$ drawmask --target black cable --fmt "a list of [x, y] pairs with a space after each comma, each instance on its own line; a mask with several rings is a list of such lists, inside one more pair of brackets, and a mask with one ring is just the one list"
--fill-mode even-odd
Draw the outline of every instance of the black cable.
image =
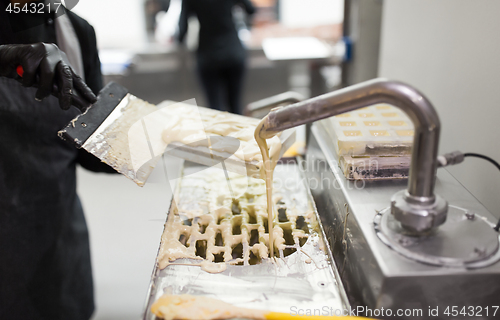
[[[488, 161], [494, 165], [500, 170], [500, 164], [493, 159], [487, 156], [475, 153], [466, 153], [465, 152], [464, 157], [475, 157], [483, 159]], [[500, 219], [497, 224], [494, 228], [494, 230], [498, 232], [500, 229]]]
[[493, 164], [500, 170], [500, 164], [493, 159], [487, 156], [475, 153], [466, 153], [465, 152], [464, 157], [476, 157], [484, 159], [492, 163]]

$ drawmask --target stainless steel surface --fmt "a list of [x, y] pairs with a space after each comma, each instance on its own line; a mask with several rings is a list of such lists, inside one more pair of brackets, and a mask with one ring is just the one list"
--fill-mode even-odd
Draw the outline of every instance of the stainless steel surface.
[[[499, 314], [486, 316], [484, 307], [498, 306], [500, 294], [500, 263], [498, 262], [472, 270], [465, 267], [439, 267], [415, 261], [404, 256], [389, 247], [378, 238], [374, 225], [374, 219], [381, 210], [387, 210], [391, 196], [406, 185], [405, 181], [396, 180], [376, 181], [350, 181], [345, 178], [338, 165], [331, 139], [323, 126], [323, 120], [313, 124], [306, 157], [306, 166], [309, 185], [336, 262], [350, 301], [354, 308], [361, 306], [367, 308], [388, 308], [394, 311], [398, 309], [423, 310], [423, 315], [414, 317], [381, 317], [412, 319], [430, 318], [428, 314], [429, 308], [439, 308], [439, 316], [432, 319], [472, 319], [466, 316], [448, 317], [443, 313], [447, 307], [456, 306], [460, 308], [467, 306], [483, 307], [482, 316], [475, 319], [497, 319]], [[435, 190], [449, 200], [451, 206], [462, 208], [468, 211], [469, 216], [473, 214], [492, 223], [498, 219], [489, 212], [456, 180], [444, 169], [438, 169]], [[484, 234], [464, 235], [464, 240], [478, 245], [499, 235], [492, 229], [481, 229]], [[494, 246], [496, 242], [488, 245]]]
[[126, 106], [133, 100], [138, 98], [128, 93], [125, 96], [113, 110], [110, 114], [100, 125], [97, 129], [85, 142], [82, 147], [91, 153], [97, 156], [97, 155], [106, 151], [105, 149], [101, 150], [105, 144], [101, 143], [96, 145], [95, 141], [99, 140], [98, 137], [102, 135], [104, 131], [118, 119], [123, 116], [123, 111]]
[[458, 207], [450, 206], [447, 221], [443, 226], [424, 237], [416, 237], [402, 228], [400, 224], [390, 212], [390, 208], [384, 209], [377, 214], [374, 220], [375, 231], [382, 242], [398, 253], [410, 259], [427, 264], [446, 267], [481, 268], [498, 262], [500, 258], [499, 241], [499, 235], [491, 230], [495, 226], [480, 216]]
[[411, 86], [399, 82], [380, 79], [368, 81], [285, 107], [279, 108], [272, 111], [262, 120], [264, 125], [259, 133], [261, 137], [269, 138], [281, 131], [294, 127], [378, 103], [388, 103], [403, 110], [411, 119], [415, 127], [409, 178], [408, 182], [407, 193], [397, 195], [391, 203], [393, 213], [403, 226], [416, 232], [425, 232], [442, 224], [446, 220], [447, 203], [441, 198], [434, 195], [435, 174], [437, 166], [437, 156], [440, 128], [440, 123], [437, 113], [428, 99], [421, 93]]
[[[159, 159], [159, 157], [152, 157], [147, 166], [143, 166], [140, 170], [135, 171], [130, 160], [130, 155], [121, 154], [117, 157], [110, 156], [112, 149], [106, 137], [107, 132], [112, 128], [115, 121], [119, 123], [121, 117], [125, 117], [127, 107], [130, 103], [138, 98], [128, 92], [126, 95], [94, 132], [85, 142], [82, 147], [83, 148], [101, 160], [139, 185], [144, 185]], [[124, 132], [126, 128], [124, 127], [120, 129]]]
[[[326, 307], [340, 310], [349, 309], [350, 305], [340, 279], [338, 272], [330, 254], [328, 244], [323, 245], [324, 234], [323, 230], [319, 225], [317, 233], [312, 233], [300, 250], [285, 257], [277, 259], [275, 265], [268, 259], [259, 264], [245, 266], [229, 265], [223, 273], [211, 274], [201, 270], [199, 266], [177, 265], [171, 265], [162, 270], [155, 264], [143, 317], [144, 320], [152, 320], [156, 317], [150, 312], [151, 306], [163, 293], [201, 295], [218, 299], [240, 307], [253, 308], [290, 313], [292, 307], [306, 309], [321, 308]], [[313, 212], [314, 216], [319, 219], [312, 198], [301, 169], [295, 162], [287, 164], [278, 164], [275, 173], [275, 181], [280, 181], [280, 188], [275, 192], [281, 192], [285, 205], [294, 204], [299, 211], [306, 212]], [[198, 262], [184, 259], [174, 263], [186, 262], [190, 264]], [[177, 204], [182, 206], [182, 196]], [[199, 166], [191, 169], [198, 170], [203, 167]], [[175, 193], [179, 193], [179, 183]], [[197, 193], [190, 189], [190, 193]]]
[[264, 117], [271, 109], [276, 107], [280, 105], [286, 105], [302, 101], [306, 98], [298, 92], [288, 91], [283, 93], [266, 98], [253, 102], [247, 105], [244, 111], [245, 115], [253, 117], [260, 118]]

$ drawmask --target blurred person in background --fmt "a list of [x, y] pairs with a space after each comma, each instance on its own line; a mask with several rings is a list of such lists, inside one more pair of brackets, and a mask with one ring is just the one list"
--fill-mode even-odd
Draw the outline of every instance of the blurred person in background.
[[[76, 192], [76, 164], [93, 171], [113, 173], [112, 169], [84, 150], [79, 150], [60, 139], [56, 134], [81, 112], [70, 105], [75, 104], [74, 95], [75, 90], [84, 98], [83, 105], [87, 106], [96, 101], [96, 95], [102, 87], [102, 79], [94, 29], [84, 20], [73, 13], [59, 7], [57, 15], [53, 6], [47, 6], [47, 1], [30, 1], [0, 0], [0, 207], [0, 319], [50, 320], [88, 320], [94, 311], [94, 300], [88, 232], [81, 204]], [[26, 4], [28, 9], [35, 5], [37, 10], [32, 13], [8, 11], [8, 5], [23, 8]], [[22, 66], [24, 70], [22, 77], [17, 74], [17, 66]]]
[[243, 83], [246, 66], [246, 51], [240, 40], [233, 18], [233, 6], [241, 5], [248, 15], [254, 15], [255, 9], [250, 0], [182, 0], [182, 7], [179, 25], [178, 42], [183, 43], [188, 29], [188, 20], [191, 15], [197, 16], [200, 25], [199, 36], [199, 42], [197, 52], [197, 72], [210, 108], [218, 110], [227, 110], [233, 113], [241, 113], [241, 99]]

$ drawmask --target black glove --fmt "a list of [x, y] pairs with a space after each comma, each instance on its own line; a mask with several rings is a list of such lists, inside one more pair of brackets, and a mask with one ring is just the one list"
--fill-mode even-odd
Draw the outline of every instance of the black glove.
[[[59, 105], [63, 110], [67, 110], [73, 104], [81, 110], [85, 110], [90, 104], [95, 102], [96, 98], [92, 91], [78, 75], [73, 70], [67, 61], [65, 53], [60, 50], [55, 44], [39, 43], [25, 45], [0, 45], [0, 75], [18, 80], [26, 87], [34, 86], [38, 88], [35, 97], [39, 101], [51, 94], [55, 96], [59, 99]], [[22, 77], [17, 74], [16, 70], [18, 66], [22, 66], [24, 70]]]

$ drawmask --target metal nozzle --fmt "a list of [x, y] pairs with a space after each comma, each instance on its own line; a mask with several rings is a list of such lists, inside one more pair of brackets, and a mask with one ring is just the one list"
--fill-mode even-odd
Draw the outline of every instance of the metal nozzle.
[[408, 114], [415, 127], [412, 156], [407, 190], [395, 194], [391, 202], [391, 212], [404, 227], [418, 233], [426, 232], [440, 225], [445, 222], [448, 204], [444, 199], [434, 195], [434, 189], [440, 128], [439, 118], [434, 108], [428, 99], [414, 88], [404, 83], [382, 79], [374, 79], [297, 103], [280, 109], [271, 111], [262, 121], [264, 123], [259, 134], [264, 138], [270, 138], [280, 131], [378, 103], [387, 103], [399, 108]]

